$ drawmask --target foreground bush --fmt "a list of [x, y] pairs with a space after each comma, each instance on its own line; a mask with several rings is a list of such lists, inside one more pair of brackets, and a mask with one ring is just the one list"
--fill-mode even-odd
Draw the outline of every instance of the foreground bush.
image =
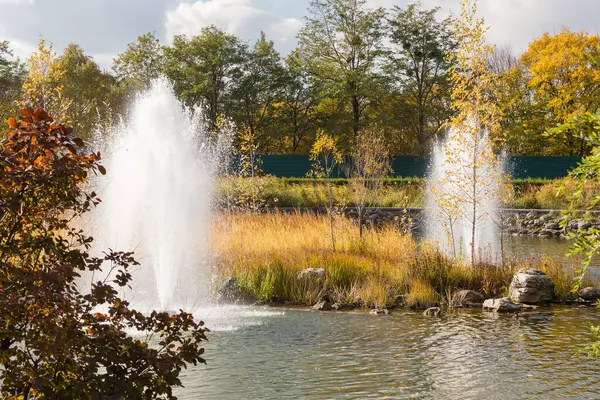
[[[515, 262], [500, 267], [487, 263], [477, 263], [474, 268], [449, 258], [428, 243], [417, 244], [413, 238], [400, 232], [393, 226], [366, 230], [361, 241], [358, 225], [345, 218], [340, 218], [336, 223], [336, 252], [332, 251], [328, 236], [328, 222], [326, 217], [309, 214], [258, 214], [240, 213], [223, 215], [217, 225], [215, 245], [220, 255], [220, 266], [223, 277], [234, 276], [242, 286], [260, 300], [312, 305], [321, 297], [327, 295], [335, 302], [353, 304], [358, 306], [383, 307], [391, 306], [401, 299], [409, 306], [424, 307], [447, 300], [454, 291], [461, 289], [476, 290], [490, 297], [505, 295], [512, 276], [517, 269], [528, 265]], [[530, 266], [542, 268], [556, 281], [560, 296], [568, 298], [570, 287], [565, 283], [573, 280], [574, 272], [563, 269], [547, 260]], [[324, 268], [328, 274], [323, 282], [298, 278], [298, 273], [307, 268]]]
[[[181, 385], [178, 374], [189, 363], [203, 362], [201, 343], [205, 338], [205, 329], [185, 312], [176, 315], [154, 312], [147, 316], [129, 307], [128, 303], [118, 297], [117, 289], [127, 285], [131, 278], [127, 269], [136, 263], [131, 253], [109, 252], [101, 258], [91, 257], [88, 251], [93, 239], [69, 223], [82, 216], [100, 201], [95, 193], [84, 191], [87, 175], [106, 172], [99, 163], [100, 153], [84, 153], [82, 140], [73, 137], [71, 129], [54, 121], [44, 111], [23, 109], [21, 121], [10, 118], [6, 139], [0, 143], [0, 296], [0, 378], [2, 398], [29, 399], [131, 399], [172, 398], [172, 387]], [[85, 288], [78, 287], [78, 277], [93, 273], [97, 280]], [[135, 338], [126, 332], [138, 331]], [[111, 272], [103, 277], [103, 271]]]

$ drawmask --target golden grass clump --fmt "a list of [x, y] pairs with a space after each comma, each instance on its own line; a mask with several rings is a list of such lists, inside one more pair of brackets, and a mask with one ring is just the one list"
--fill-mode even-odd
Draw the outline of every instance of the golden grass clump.
[[[230, 213], [220, 215], [215, 227], [214, 245], [222, 278], [234, 276], [244, 288], [260, 300], [307, 305], [311, 305], [326, 295], [333, 302], [381, 308], [396, 304], [402, 295], [407, 305], [415, 307], [425, 307], [449, 298], [454, 291], [461, 289], [476, 290], [489, 297], [505, 295], [516, 267], [499, 267], [486, 263], [480, 263], [473, 267], [443, 255], [432, 243], [423, 242], [419, 244], [409, 235], [403, 234], [394, 226], [367, 229], [361, 239], [356, 222], [341, 216], [335, 221], [336, 251], [332, 250], [328, 217], [324, 215], [289, 213], [261, 213]], [[556, 283], [559, 294], [569, 291], [567, 282], [572, 278], [565, 272], [542, 262], [542, 266]], [[326, 272], [325, 279], [300, 279], [297, 274], [308, 268], [323, 268]]]

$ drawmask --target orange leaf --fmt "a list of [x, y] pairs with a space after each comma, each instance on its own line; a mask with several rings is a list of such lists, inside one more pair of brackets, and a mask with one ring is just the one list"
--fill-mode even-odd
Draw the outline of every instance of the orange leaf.
[[9, 127], [13, 128], [17, 128], [18, 126], [18, 124], [15, 118], [10, 118], [9, 117], [8, 122]]
[[32, 121], [32, 114], [30, 110], [31, 109], [26, 108], [22, 108], [20, 111], [20, 112], [27, 121], [30, 122]]

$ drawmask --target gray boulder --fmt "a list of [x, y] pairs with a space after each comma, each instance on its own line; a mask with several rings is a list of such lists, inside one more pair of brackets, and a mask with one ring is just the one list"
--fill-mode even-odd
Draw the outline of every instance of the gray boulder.
[[600, 300], [600, 290], [599, 288], [591, 287], [587, 287], [579, 291], [579, 296], [584, 300], [589, 301], [593, 301]]
[[297, 275], [297, 279], [301, 280], [304, 279], [325, 279], [326, 277], [326, 273], [325, 269], [321, 268], [309, 268], [303, 271], [302, 271]]
[[533, 269], [521, 269], [514, 275], [509, 288], [510, 298], [517, 303], [532, 304], [542, 304], [550, 302], [554, 297], [554, 292], [555, 286], [551, 279], [541, 270]]
[[389, 313], [390, 312], [386, 309], [380, 309], [376, 308], [370, 311], [371, 316], [372, 315], [388, 315]]
[[219, 289], [217, 289], [217, 301], [221, 303], [243, 303], [247, 304], [256, 302], [256, 299], [241, 286], [234, 277], [230, 277], [225, 281]]
[[491, 310], [501, 313], [516, 312], [521, 310], [523, 306], [519, 304], [514, 303], [510, 298], [499, 298], [497, 299], [489, 299], [484, 301], [483, 306], [484, 309]]
[[433, 307], [426, 309], [423, 314], [423, 315], [427, 316], [434, 317], [440, 316], [441, 312], [441, 308], [439, 307]]
[[456, 292], [453, 296], [452, 301], [452, 305], [455, 307], [472, 307], [474, 306], [481, 307], [485, 299], [483, 295], [477, 291], [469, 290], [461, 290]]
[[324, 311], [328, 311], [332, 310], [332, 306], [330, 302], [325, 300], [319, 302], [312, 307], [314, 309], [312, 310]]

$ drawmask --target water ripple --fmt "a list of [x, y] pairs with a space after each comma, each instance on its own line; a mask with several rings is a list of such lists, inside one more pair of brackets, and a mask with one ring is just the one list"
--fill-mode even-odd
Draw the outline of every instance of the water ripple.
[[522, 315], [518, 318], [479, 311], [456, 312], [439, 319], [427, 318], [418, 313], [399, 313], [384, 317], [347, 313], [327, 313], [242, 307], [216, 311], [206, 310], [209, 327], [211, 318], [225, 329], [215, 329], [207, 346], [208, 367], [191, 368], [184, 373], [183, 380], [187, 387], [177, 392], [178, 398], [185, 399], [364, 399], [370, 398], [423, 399], [512, 399], [533, 398], [556, 399], [599, 399], [600, 365], [598, 361], [584, 359], [576, 351], [591, 340], [589, 326], [598, 322], [599, 310], [560, 307]]

